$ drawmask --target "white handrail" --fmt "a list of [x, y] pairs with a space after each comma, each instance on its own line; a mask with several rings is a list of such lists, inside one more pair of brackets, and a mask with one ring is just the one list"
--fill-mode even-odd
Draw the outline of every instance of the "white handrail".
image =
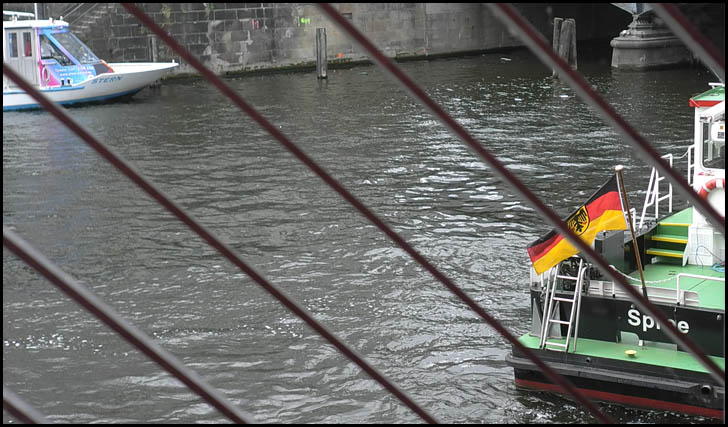
[[688, 184], [693, 185], [694, 183], [694, 171], [696, 164], [696, 160], [694, 157], [695, 145], [693, 145], [688, 148], [688, 171], [687, 178]]
[[35, 14], [33, 13], [25, 12], [9, 11], [3, 10], [3, 15], [5, 16], [9, 16], [13, 17], [13, 20], [15, 20], [19, 17], [35, 18]]
[[[590, 264], [586, 264], [580, 272], [580, 282], [577, 287], [578, 295], [577, 299], [576, 316], [576, 321], [574, 333], [574, 338], [572, 352], [576, 353], [576, 349], [578, 336], [581, 302], [582, 298], [582, 293], [583, 283]], [[567, 350], [568, 353], [568, 347]]]
[[[668, 190], [667, 194], [660, 196], [659, 186], [661, 181], [665, 179], [665, 177], [660, 175], [656, 168], [653, 167], [651, 173], [644, 204], [637, 230], [641, 229], [647, 214], [647, 210], [650, 206], [654, 206], [654, 217], [650, 219], [659, 219], [659, 203], [664, 200], [668, 200], [668, 213], [673, 212], [672, 200], [673, 192], [672, 183], [668, 181]], [[666, 154], [660, 157], [667, 160], [671, 169], [673, 165], [673, 154]]]
[[725, 278], [721, 278], [709, 276], [705, 276], [686, 273], [680, 273], [677, 275], [676, 286], [676, 296], [675, 300], [676, 304], [685, 305], [685, 295], [680, 295], [680, 278], [683, 277], [694, 278], [721, 282], [725, 283]]

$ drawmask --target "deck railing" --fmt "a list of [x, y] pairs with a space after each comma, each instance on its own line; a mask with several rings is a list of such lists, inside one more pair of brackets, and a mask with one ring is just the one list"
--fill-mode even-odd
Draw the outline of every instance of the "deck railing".
[[[631, 296], [633, 300], [664, 325], [668, 336], [688, 349], [723, 386], [725, 373], [691, 341], [678, 332], [659, 310], [637, 292], [595, 252], [572, 232], [563, 221], [451, 117], [434, 102], [391, 61], [329, 4], [319, 4], [320, 8], [353, 39], [365, 48], [376, 62], [387, 71], [456, 135], [468, 145], [528, 202], [551, 223], [593, 263], [598, 266]], [[220, 79], [180, 45], [137, 7], [131, 4], [124, 4], [125, 8], [158, 36], [239, 107], [353, 206], [373, 223], [503, 336], [541, 368], [543, 373], [590, 411], [599, 421], [608, 422], [612, 421], [569, 382], [543, 362], [530, 350], [526, 348], [507, 330], [352, 195]], [[137, 172], [127, 163], [76, 123], [62, 110], [4, 65], [3, 72], [20, 86], [41, 105], [173, 214], [250, 277], [397, 397], [426, 422], [432, 422], [436, 420], [369, 364], [299, 306], [249, 266], [234, 252]], [[651, 163], [660, 170], [682, 190], [692, 194], [686, 194], [707, 217], [720, 218], [713, 208], [696, 196], [684, 179], [669, 170], [649, 144], [600, 97], [595, 93], [581, 76], [573, 70], [556, 54], [548, 43], [510, 5], [488, 5], [491, 11], [524, 41], [544, 63], [553, 69], [608, 123], [615, 127]], [[668, 5], [654, 8], [658, 14], [669, 16], [668, 24], [676, 27], [675, 33], [690, 40], [688, 44], [709, 66], [718, 68], [718, 75], [724, 76], [724, 59], [697, 33], [677, 10]], [[3, 232], [4, 245], [10, 247], [20, 240], [4, 227]], [[35, 267], [41, 255], [30, 251], [24, 260]], [[237, 422], [245, 422], [239, 410], [225, 415]], [[717, 226], [725, 235], [725, 220]], [[214, 406], [224, 404], [205, 398]], [[98, 307], [85, 307], [93, 312]]]
[[[668, 182], [668, 190], [666, 194], [660, 195], [660, 183], [666, 178], [659, 174], [656, 168], [653, 167], [651, 173], [643, 208], [639, 221], [635, 228], [637, 230], [641, 230], [646, 219], [656, 220], [660, 218], [659, 211], [660, 202], [668, 199], [668, 213], [673, 212], [673, 191], [672, 184]], [[673, 165], [673, 154], [667, 154], [661, 157], [667, 160], [671, 168]], [[648, 208], [654, 205], [654, 216], [650, 217], [647, 217]]]
[[699, 300], [692, 298], [686, 298], [686, 292], [681, 293], [680, 288], [680, 278], [689, 278], [700, 279], [710, 281], [722, 282], [725, 283], [725, 278], [720, 278], [708, 276], [691, 274], [687, 273], [678, 273], [676, 281], [676, 291], [675, 302], [676, 304], [685, 305], [695, 304], [699, 303]]

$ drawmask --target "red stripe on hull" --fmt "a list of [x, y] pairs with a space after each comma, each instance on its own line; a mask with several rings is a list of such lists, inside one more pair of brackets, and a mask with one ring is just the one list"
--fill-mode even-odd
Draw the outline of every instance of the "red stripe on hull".
[[[720, 410], [705, 408], [689, 405], [632, 396], [617, 394], [582, 388], [577, 389], [590, 398], [601, 401], [612, 402], [629, 406], [633, 406], [659, 410], [670, 411], [721, 419], [724, 419], [724, 412]], [[563, 394], [562, 390], [559, 386], [552, 384], [520, 379], [516, 378], [515, 381], [516, 385], [525, 388], [543, 390]]]

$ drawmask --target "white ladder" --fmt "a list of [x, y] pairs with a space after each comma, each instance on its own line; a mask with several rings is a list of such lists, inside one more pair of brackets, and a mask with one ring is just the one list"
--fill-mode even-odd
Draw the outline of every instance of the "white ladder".
[[[668, 186], [667, 193], [661, 196], [660, 195], [660, 183], [667, 178], [660, 175], [656, 168], [653, 167], [651, 173], [650, 179], [647, 190], [640, 219], [636, 229], [640, 231], [646, 219], [656, 219], [660, 218], [659, 211], [660, 202], [664, 200], [668, 200], [668, 213], [672, 213], [673, 209], [673, 192], [672, 183], [668, 181]], [[668, 163], [672, 169], [673, 162], [673, 158], [672, 154], [667, 154], [660, 157], [670, 162]], [[647, 211], [650, 206], [654, 206], [654, 217], [647, 217]], [[688, 168], [690, 171], [690, 163]]]
[[[583, 285], [584, 278], [587, 268], [583, 259], [579, 258], [579, 266], [576, 276], [562, 275], [558, 274], [559, 266], [549, 272], [546, 281], [545, 306], [541, 326], [540, 349], [557, 350], [557, 349], [548, 347], [558, 347], [558, 351], [568, 352], [570, 338], [572, 334], [572, 327], [575, 322], [574, 335], [574, 347], [572, 351], [576, 350], [576, 339], [578, 335], [579, 313], [581, 301], [581, 292]], [[557, 279], [575, 281], [575, 288], [573, 298], [560, 297], [556, 296], [556, 283]], [[549, 341], [550, 338], [555, 338], [549, 335], [552, 324], [563, 325], [568, 325], [567, 332], [564, 343]], [[571, 311], [568, 321], [557, 319], [560, 303], [571, 303]]]

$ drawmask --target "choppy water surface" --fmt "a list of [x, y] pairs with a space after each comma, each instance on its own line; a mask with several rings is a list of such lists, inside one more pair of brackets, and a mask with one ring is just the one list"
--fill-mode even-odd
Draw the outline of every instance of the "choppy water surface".
[[[130, 161], [264, 275], [300, 303], [435, 416], [447, 423], [592, 422], [590, 416], [565, 399], [515, 390], [512, 370], [503, 362], [510, 345], [258, 127], [203, 81], [189, 81], [144, 91], [129, 102], [68, 109], [71, 115]], [[3, 114], [3, 224], [9, 226], [222, 391], [232, 401], [264, 423], [416, 423], [420, 419], [151, 200], [45, 112]], [[317, 81], [313, 73], [250, 77], [229, 81], [243, 96], [517, 336], [529, 329], [527, 244], [550, 228], [477, 158], [376, 67], [361, 67], [330, 72], [329, 81]], [[632, 204], [640, 208], [650, 170], [627, 145], [527, 53], [402, 64], [408, 74], [555, 210], [565, 216], [604, 182], [615, 164], [624, 164]], [[3, 382], [55, 422], [219, 422], [227, 420], [6, 251], [3, 255]], [[593, 85], [663, 153], [684, 154], [693, 131], [689, 97], [706, 89], [711, 76], [696, 69], [631, 74], [611, 71], [608, 64], [581, 62], [581, 70]], [[695, 418], [605, 406], [605, 410], [621, 422], [704, 422]], [[676, 163], [684, 171], [685, 158]]]

